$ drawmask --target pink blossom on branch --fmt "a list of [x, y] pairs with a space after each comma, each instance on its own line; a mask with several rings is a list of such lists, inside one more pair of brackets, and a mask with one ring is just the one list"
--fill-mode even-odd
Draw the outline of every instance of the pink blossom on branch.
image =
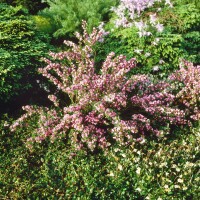
[[[136, 60], [134, 59], [127, 61], [126, 57], [122, 55], [115, 57], [115, 53], [110, 53], [107, 57], [101, 68], [99, 73], [96, 72], [94, 58], [90, 55], [93, 55], [93, 45], [102, 38], [103, 33], [97, 29], [93, 29], [91, 34], [86, 33], [86, 24], [84, 21], [83, 26], [84, 31], [83, 35], [76, 34], [79, 40], [78, 44], [65, 40], [65, 44], [69, 46], [70, 50], [66, 52], [56, 53], [50, 53], [52, 60], [45, 59], [47, 66], [39, 70], [42, 74], [55, 84], [60, 91], [68, 95], [71, 101], [70, 104], [66, 102], [65, 107], [60, 107], [59, 100], [55, 94], [48, 96], [54, 105], [51, 109], [47, 108], [36, 108], [28, 106], [24, 108], [27, 112], [11, 126], [11, 130], [13, 131], [24, 122], [33, 115], [38, 115], [38, 121], [36, 128], [34, 132], [34, 136], [28, 139], [29, 142], [40, 142], [48, 137], [53, 141], [64, 134], [68, 134], [71, 143], [77, 150], [81, 148], [86, 147], [92, 151], [96, 148], [106, 148], [114, 141], [118, 142], [125, 145], [137, 141], [137, 138], [143, 136], [147, 133], [152, 133], [158, 135], [162, 133], [162, 128], [172, 124], [180, 125], [188, 123], [188, 116], [196, 120], [194, 113], [198, 112], [197, 101], [190, 102], [191, 110], [187, 112], [178, 108], [175, 103], [179, 97], [179, 93], [189, 92], [189, 88], [197, 88], [193, 91], [198, 94], [199, 79], [197, 78], [199, 71], [192, 68], [181, 69], [184, 73], [177, 72], [171, 76], [171, 82], [184, 82], [185, 86], [175, 93], [172, 84], [164, 81], [156, 82], [153, 78], [146, 75], [133, 75], [129, 79], [127, 75], [136, 65]], [[190, 75], [195, 78], [190, 79]], [[194, 108], [194, 112], [190, 111]]]
[[[184, 107], [185, 113], [192, 119], [196, 120], [200, 120], [200, 106], [199, 108], [200, 102], [200, 66], [195, 66], [191, 63], [183, 60], [179, 70], [178, 70], [169, 77], [169, 79], [174, 82], [173, 83], [172, 87], [176, 90], [178, 89], [178, 91], [176, 95], [176, 103], [178, 103], [185, 106]], [[184, 86], [180, 87], [180, 85], [181, 84]]]

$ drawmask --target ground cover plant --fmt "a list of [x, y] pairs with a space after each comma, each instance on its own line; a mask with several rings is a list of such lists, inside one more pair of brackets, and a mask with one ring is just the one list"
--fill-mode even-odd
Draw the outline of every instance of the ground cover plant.
[[[23, 109], [11, 116], [7, 114], [0, 116], [0, 199], [137, 199], [167, 200], [176, 199], [192, 199], [196, 200], [200, 198], [199, 180], [200, 108], [200, 67], [198, 62], [192, 63], [198, 56], [198, 44], [192, 50], [182, 44], [192, 45], [183, 40], [183, 35], [178, 33], [187, 34], [191, 32], [191, 37], [198, 41], [198, 34], [194, 33], [199, 28], [196, 2], [185, 1], [181, 3], [177, 0], [171, 1], [131, 1], [127, 0], [125, 6], [127, 19], [132, 20], [129, 16], [128, 10], [133, 11], [133, 19], [149, 26], [149, 19], [155, 20], [150, 29], [141, 30], [137, 27], [119, 27], [112, 29], [111, 23], [106, 24], [106, 32], [102, 25], [88, 32], [87, 23], [82, 23], [83, 29], [73, 37], [73, 41], [64, 41], [64, 45], [55, 52], [50, 52], [49, 56], [42, 59], [47, 65], [39, 67], [39, 72], [46, 80], [49, 97], [43, 100], [50, 106], [36, 105], [32, 104], [23, 106]], [[35, 26], [46, 33], [54, 31], [49, 25], [49, 18], [36, 14], [33, 18], [36, 22]], [[162, 52], [165, 48], [169, 50], [163, 64]], [[155, 19], [148, 16], [154, 15], [159, 7], [162, 7]], [[125, 1], [121, 0], [116, 8], [112, 8], [112, 12], [119, 8]], [[192, 17], [187, 17], [190, 8], [194, 11]], [[179, 58], [187, 54], [190, 61]], [[183, 27], [178, 23], [179, 19], [185, 23]], [[171, 39], [173, 34], [173, 42], [167, 42], [167, 37]], [[165, 39], [161, 42], [155, 39], [161, 37]], [[124, 7], [120, 8], [121, 16], [124, 21], [122, 13]], [[154, 40], [158, 45], [151, 47]], [[117, 42], [116, 37], [121, 41], [120, 46]], [[112, 21], [117, 19], [114, 13]], [[174, 13], [179, 13], [173, 19]], [[160, 52], [153, 52], [158, 48]], [[148, 57], [145, 53], [152, 53]], [[146, 36], [140, 35], [139, 31]], [[50, 87], [48, 80], [52, 83]], [[43, 22], [46, 26], [42, 27]]]
[[37, 119], [32, 118], [28, 121], [29, 125], [28, 129], [20, 128], [14, 133], [10, 132], [8, 125], [14, 122], [6, 117], [1, 121], [0, 146], [0, 158], [1, 162], [0, 175], [0, 198], [5, 199], [88, 199], [163, 199], [169, 200], [172, 199], [199, 199], [199, 142], [200, 144], [199, 126], [195, 128], [174, 129], [172, 133], [156, 139], [148, 138], [143, 144], [137, 143], [127, 147], [118, 146], [113, 146], [105, 151], [94, 154], [88, 153], [81, 151], [74, 153], [74, 149], [68, 145], [65, 138], [58, 139], [53, 143], [43, 141], [42, 145], [35, 142], [31, 151], [26, 148], [25, 143], [27, 137], [35, 126]]

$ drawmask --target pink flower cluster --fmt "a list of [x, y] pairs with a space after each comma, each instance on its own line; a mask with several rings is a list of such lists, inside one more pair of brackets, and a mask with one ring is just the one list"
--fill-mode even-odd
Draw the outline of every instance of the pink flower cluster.
[[[95, 29], [89, 35], [86, 30], [86, 24], [83, 22], [83, 36], [76, 34], [79, 40], [78, 44], [68, 41], [64, 41], [70, 48], [68, 52], [54, 53], [50, 53], [53, 61], [46, 59], [47, 67], [39, 69], [41, 73], [56, 85], [58, 89], [69, 96], [71, 103], [66, 102], [66, 106], [60, 107], [58, 99], [55, 95], [50, 95], [49, 98], [53, 103], [54, 107], [50, 109], [46, 108], [35, 108], [27, 106], [25, 109], [27, 113], [17, 120], [11, 127], [13, 131], [24, 121], [33, 114], [37, 114], [39, 118], [38, 123], [38, 127], [35, 131], [36, 136], [29, 139], [29, 142], [40, 142], [48, 137], [52, 140], [66, 133], [69, 138], [72, 145], [77, 149], [86, 147], [93, 151], [96, 148], [106, 148], [114, 141], [124, 144], [128, 144], [133, 142], [142, 137], [147, 133], [161, 134], [162, 128], [170, 124], [186, 124], [185, 111], [180, 109], [176, 106], [173, 106], [177, 98], [184, 93], [193, 95], [191, 98], [190, 105], [196, 105], [193, 99], [198, 97], [193, 92], [198, 93], [199, 81], [199, 67], [196, 71], [193, 66], [184, 70], [182, 68], [171, 76], [172, 82], [184, 82], [185, 86], [176, 94], [170, 91], [174, 91], [169, 83], [162, 81], [155, 81], [153, 78], [146, 75], [133, 75], [130, 77], [126, 75], [136, 66], [135, 58], [127, 61], [125, 56], [121, 56], [115, 57], [114, 52], [108, 55], [99, 72], [95, 67], [93, 55], [93, 46], [102, 36], [102, 32]], [[196, 82], [191, 79], [189, 75], [193, 76]], [[191, 87], [194, 90], [190, 91]]]
[[[183, 61], [181, 65], [179, 70], [174, 73], [169, 77], [172, 82], [173, 80], [174, 85], [173, 86], [175, 90], [179, 89], [176, 95], [176, 102], [182, 106], [184, 106], [184, 110], [186, 115], [190, 118], [196, 120], [200, 120], [200, 107], [199, 109], [200, 103], [200, 66], [195, 66], [191, 63], [186, 61]], [[182, 84], [181, 88], [180, 84]]]
[[[161, 24], [160, 24], [156, 13], [153, 13], [149, 15], [149, 19], [144, 22], [141, 18], [143, 12], [147, 9], [153, 7], [157, 3], [158, 3], [162, 6], [167, 6], [172, 7], [171, 1], [167, 0], [164, 1], [160, 0], [121, 0], [119, 6], [111, 9], [116, 13], [117, 17], [115, 21], [115, 25], [117, 28], [120, 27], [130, 27], [134, 26], [138, 28], [139, 32], [138, 33], [140, 37], [146, 36], [150, 36], [152, 33], [148, 30], [152, 27], [155, 28], [157, 32], [162, 32], [164, 28], [165, 27]], [[160, 7], [156, 10], [160, 11], [161, 9]]]

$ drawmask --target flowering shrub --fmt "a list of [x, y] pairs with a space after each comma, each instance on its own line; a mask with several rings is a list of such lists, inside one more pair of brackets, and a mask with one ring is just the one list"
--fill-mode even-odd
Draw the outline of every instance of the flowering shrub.
[[[171, 124], [188, 124], [186, 117], [185, 110], [181, 110], [173, 105], [179, 95], [173, 94], [172, 89], [169, 83], [162, 81], [156, 81], [151, 76], [143, 75], [133, 75], [128, 78], [127, 74], [137, 65], [135, 59], [131, 59], [127, 61], [125, 56], [118, 56], [114, 58], [114, 53], [109, 54], [99, 71], [95, 68], [93, 45], [97, 42], [102, 40], [102, 37], [105, 32], [94, 29], [89, 36], [86, 30], [86, 23], [83, 23], [84, 32], [82, 37], [78, 32], [76, 35], [79, 40], [78, 44], [68, 41], [63, 42], [70, 47], [70, 51], [58, 53], [50, 53], [54, 61], [46, 59], [47, 67], [39, 69], [41, 73], [57, 86], [58, 90], [68, 95], [70, 99], [70, 103], [60, 101], [55, 94], [48, 96], [55, 106], [52, 109], [27, 106], [23, 108], [27, 113], [17, 120], [11, 127], [13, 131], [29, 117], [35, 114], [39, 117], [37, 128], [35, 129], [34, 136], [28, 139], [29, 143], [35, 141], [40, 142], [49, 136], [52, 141], [57, 137], [66, 134], [70, 139], [71, 144], [77, 149], [86, 147], [93, 151], [96, 148], [107, 148], [114, 140], [122, 144], [129, 144], [137, 140], [144, 141], [143, 136], [147, 133], [153, 133], [159, 136]], [[178, 72], [170, 77], [176, 81], [182, 81], [185, 77], [179, 78]], [[182, 90], [189, 87], [193, 84], [193, 80], [184, 82], [187, 84]], [[197, 78], [199, 71], [194, 74], [196, 82], [200, 83]], [[194, 73], [190, 69], [187, 73]], [[180, 76], [184, 75], [183, 72]]]
[[[150, 27], [156, 29], [156, 31], [161, 32], [164, 30], [163, 24], [159, 23], [159, 21], [157, 17], [157, 13], [161, 10], [162, 5], [166, 6], [173, 7], [170, 1], [171, 0], [165, 0], [164, 2], [161, 0], [121, 0], [120, 3], [121, 4], [117, 7], [112, 9], [116, 14], [117, 15], [117, 19], [115, 21], [115, 26], [118, 27], [128, 27], [135, 26], [138, 28], [139, 32], [138, 32], [140, 37], [147, 36], [151, 35], [152, 33], [148, 30]], [[149, 17], [149, 19], [145, 19], [145, 22], [141, 17], [145, 10], [154, 7], [155, 10], [155, 4], [158, 3], [160, 7], [157, 8], [156, 12], [150, 12]], [[140, 20], [140, 21], [137, 20], [141, 19]]]
[[172, 89], [174, 86], [174, 89], [178, 90], [176, 96], [176, 100], [180, 105], [178, 106], [183, 106], [186, 114], [189, 114], [190, 118], [197, 120], [199, 120], [200, 118], [200, 110], [199, 106], [200, 100], [200, 66], [194, 66], [192, 63], [185, 61], [181, 64], [180, 70], [178, 70], [169, 77], [172, 81], [175, 81], [172, 86]]
[[[113, 51], [118, 55], [121, 53], [129, 57], [133, 57], [137, 59], [138, 63], [137, 67], [133, 71], [134, 74], [138, 73], [143, 74], [155, 74], [161, 77], [168, 75], [179, 67], [180, 58], [184, 58], [191, 61], [195, 61], [196, 56], [198, 53], [193, 52], [194, 56], [191, 57], [187, 47], [186, 47], [189, 43], [184, 38], [183, 29], [180, 31], [179, 27], [185, 27], [181, 22], [185, 21], [179, 14], [183, 12], [192, 13], [187, 11], [177, 11], [179, 7], [173, 0], [173, 9], [170, 1], [159, 1], [155, 0], [151, 1], [139, 0], [141, 1], [130, 0], [126, 0], [120, 2], [120, 5], [112, 10], [116, 13], [108, 24], [111, 33], [105, 38], [105, 42], [97, 47], [99, 51], [97, 55], [97, 61], [103, 61], [108, 52]], [[198, 44], [198, 37], [196, 33], [195, 40], [195, 44]], [[195, 29], [198, 29], [198, 25], [194, 22]], [[193, 44], [192, 47], [197, 48]]]
[[155, 74], [162, 78], [164, 76], [166, 77], [175, 70], [179, 68], [180, 58], [184, 58], [183, 51], [181, 47], [182, 38], [181, 35], [168, 33], [160, 35], [156, 33], [148, 37], [138, 37], [138, 30], [134, 27], [123, 29], [118, 29], [112, 32], [104, 38], [104, 42], [96, 45], [97, 54], [96, 59], [97, 62], [102, 63], [105, 59], [106, 55], [113, 50], [117, 55], [123, 54], [130, 58], [134, 57], [137, 61], [137, 67], [132, 70], [132, 73], [137, 74]]

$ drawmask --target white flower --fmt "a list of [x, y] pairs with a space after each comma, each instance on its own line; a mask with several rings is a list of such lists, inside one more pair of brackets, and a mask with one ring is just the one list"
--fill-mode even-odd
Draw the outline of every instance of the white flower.
[[121, 172], [123, 169], [122, 165], [118, 164], [118, 168]]
[[141, 192], [141, 190], [138, 186], [138, 188], [136, 188], [136, 191]]
[[153, 67], [153, 71], [158, 71], [159, 69], [159, 65], [158, 67], [157, 65]]
[[184, 185], [183, 190], [187, 190], [187, 187], [185, 186]]
[[8, 127], [9, 125], [7, 121], [5, 121], [4, 126], [4, 127]]
[[114, 177], [114, 173], [112, 171], [107, 175], [113, 177]]
[[156, 13], [152, 14], [150, 16], [150, 22], [151, 24], [155, 25], [155, 23], [157, 20]]
[[117, 147], [116, 149], [115, 147], [114, 152], [116, 152], [120, 151]]
[[176, 170], [178, 172], [180, 172], [180, 168], [177, 167]]
[[141, 170], [141, 168], [139, 166], [136, 171], [137, 174], [140, 174]]
[[177, 182], [182, 183], [183, 183], [183, 179], [180, 179], [180, 177], [177, 181]]
[[160, 61], [159, 59], [159, 64], [161, 64], [165, 63], [165, 61], [161, 59]]
[[148, 57], [152, 54], [148, 52], [146, 54], [145, 52], [145, 57]]
[[126, 155], [125, 154], [121, 154], [123, 158], [124, 157], [125, 159]]
[[145, 29], [147, 27], [146, 22], [145, 24], [142, 20], [138, 22], [135, 22], [135, 26], [141, 31]]
[[136, 53], [141, 54], [141, 52], [144, 50], [137, 49], [133, 51]]
[[171, 4], [170, 0], [165, 0], [165, 5], [167, 5], [168, 3], [169, 7], [173, 7], [172, 2]]
[[168, 185], [164, 185], [164, 188], [167, 189], [170, 187]]
[[164, 26], [163, 25], [158, 23], [158, 24], [155, 25], [155, 29], [156, 28], [158, 32], [162, 32], [164, 30]]

